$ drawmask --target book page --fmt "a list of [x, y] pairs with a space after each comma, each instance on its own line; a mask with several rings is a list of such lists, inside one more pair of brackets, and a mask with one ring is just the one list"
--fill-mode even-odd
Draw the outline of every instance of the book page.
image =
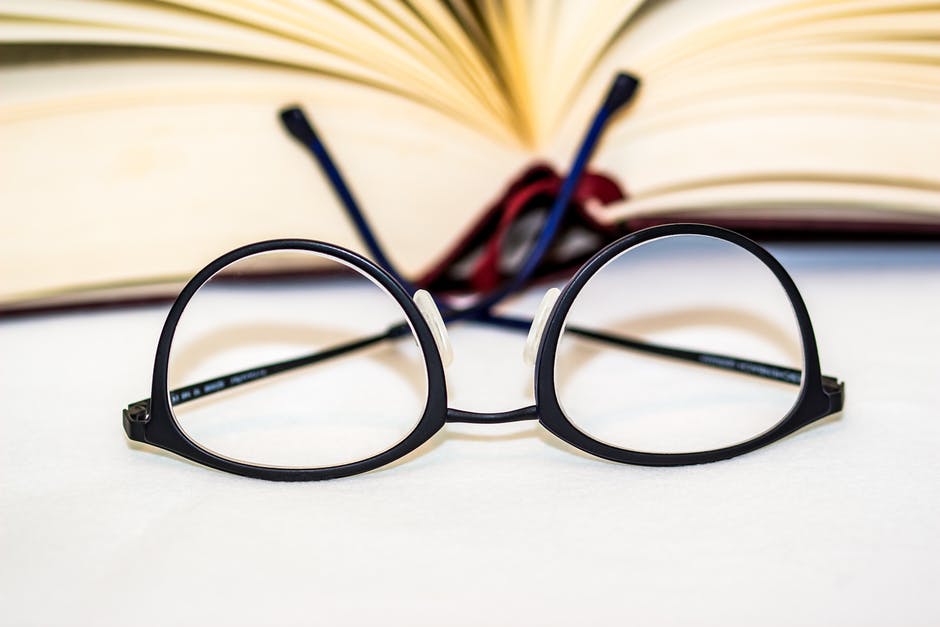
[[609, 221], [650, 212], [719, 207], [725, 193], [729, 205], [843, 206], [848, 219], [854, 209], [940, 214], [940, 43], [940, 9], [927, 2], [736, 2], [733, 9], [680, 0], [643, 11], [599, 66], [558, 138], [572, 137], [601, 96], [609, 75], [622, 68], [634, 71], [643, 80], [634, 105], [611, 124], [593, 166], [623, 182], [632, 199], [622, 209], [607, 213]]
[[0, 115], [5, 140], [0, 146], [5, 171], [0, 196], [8, 221], [0, 247], [1, 299], [26, 297], [80, 284], [87, 287], [186, 278], [213, 258], [233, 247], [268, 238], [307, 238], [329, 241], [363, 251], [342, 209], [311, 156], [280, 127], [277, 114], [284, 104], [302, 103], [332, 153], [388, 252], [406, 274], [415, 274], [435, 261], [525, 164], [529, 155], [492, 139], [408, 99], [347, 82], [237, 62], [168, 57], [10, 68], [3, 71]]

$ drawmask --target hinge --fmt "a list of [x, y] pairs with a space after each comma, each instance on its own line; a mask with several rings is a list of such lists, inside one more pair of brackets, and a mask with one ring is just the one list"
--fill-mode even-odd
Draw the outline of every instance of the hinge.
[[132, 422], [145, 423], [149, 422], [150, 417], [148, 400], [130, 404], [124, 411], [124, 417]]
[[150, 421], [149, 400], [134, 403], [128, 406], [123, 412], [123, 422], [125, 431], [130, 439], [140, 441], [145, 441], [144, 425]]

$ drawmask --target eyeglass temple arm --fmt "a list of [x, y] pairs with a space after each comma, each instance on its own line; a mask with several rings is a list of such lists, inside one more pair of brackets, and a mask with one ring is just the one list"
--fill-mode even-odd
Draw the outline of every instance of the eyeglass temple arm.
[[[298, 358], [257, 367], [209, 379], [170, 391], [171, 404], [176, 405], [298, 368], [313, 364], [371, 346], [379, 342], [404, 336], [410, 332], [406, 323], [394, 326], [381, 333]], [[587, 338], [625, 348], [695, 363], [706, 366], [799, 385], [801, 381], [801, 370], [712, 353], [705, 353], [648, 343], [625, 337], [606, 334], [567, 325], [566, 331]], [[482, 323], [525, 332], [531, 327], [532, 320], [502, 316], [490, 316], [474, 319]], [[834, 377], [824, 376], [823, 383], [831, 401], [830, 414], [842, 409], [844, 385]], [[138, 406], [147, 406], [150, 399], [130, 404], [129, 409]]]
[[325, 175], [343, 207], [351, 219], [360, 237], [367, 247], [372, 258], [412, 294], [416, 291], [415, 287], [397, 271], [395, 266], [385, 253], [384, 249], [371, 227], [337, 165], [302, 109], [297, 105], [284, 108], [280, 113], [280, 119], [290, 134], [310, 152]]
[[[177, 405], [275, 375], [337, 357], [371, 346], [380, 342], [410, 334], [410, 330], [406, 322], [390, 327], [387, 331], [358, 340], [338, 345], [323, 351], [284, 361], [260, 366], [208, 379], [170, 391], [169, 396], [171, 405]], [[129, 409], [139, 406], [149, 406], [150, 398], [129, 404]]]
[[[468, 310], [461, 312], [460, 318], [473, 318], [481, 311], [487, 310], [523, 285], [532, 275], [552, 243], [583, 172], [608, 122], [613, 115], [631, 101], [639, 85], [639, 79], [626, 73], [619, 73], [612, 83], [604, 100], [596, 113], [576, 154], [573, 163], [551, 208], [546, 222], [535, 244], [525, 260], [521, 270], [502, 288], [488, 295]], [[330, 153], [301, 108], [295, 104], [280, 111], [280, 118], [285, 128], [313, 155], [332, 187], [374, 260], [413, 294], [417, 289], [402, 276], [386, 254]]]
[[521, 288], [529, 280], [552, 245], [582, 175], [608, 123], [615, 113], [631, 102], [639, 86], [639, 79], [627, 73], [618, 73], [612, 83], [604, 100], [596, 112], [588, 129], [576, 153], [571, 166], [558, 194], [555, 198], [547, 216], [546, 221], [520, 269], [505, 285], [485, 296], [470, 308], [460, 312], [457, 317], [462, 319], [485, 317], [493, 306]]
[[[644, 342], [624, 336], [603, 333], [567, 324], [565, 331], [581, 337], [629, 349], [695, 363], [724, 370], [733, 371], [768, 379], [799, 385], [802, 378], [802, 370], [719, 354], [694, 351]], [[480, 320], [498, 326], [526, 331], [530, 328], [532, 321], [524, 318], [515, 318], [507, 316], [492, 315]], [[841, 393], [844, 385], [836, 378], [823, 375], [823, 383], [828, 393]]]

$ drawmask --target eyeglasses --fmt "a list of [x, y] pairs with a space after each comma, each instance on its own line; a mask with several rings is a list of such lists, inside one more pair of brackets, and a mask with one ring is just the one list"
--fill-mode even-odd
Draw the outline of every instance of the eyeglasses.
[[[559, 195], [516, 277], [465, 307], [415, 288], [401, 277], [382, 250], [328, 153], [299, 108], [281, 114], [287, 128], [311, 150], [337, 191], [377, 263], [344, 248], [310, 240], [277, 240], [252, 244], [227, 253], [201, 270], [183, 289], [170, 310], [158, 343], [150, 399], [133, 403], [123, 412], [126, 435], [219, 470], [269, 480], [321, 480], [366, 472], [396, 461], [425, 443], [448, 423], [495, 423], [536, 420], [562, 440], [594, 456], [617, 462], [648, 465], [682, 465], [717, 461], [758, 449], [843, 408], [844, 384], [822, 374], [810, 318], [798, 290], [780, 263], [762, 247], [737, 233], [711, 226], [684, 224], [655, 227], [622, 237], [593, 256], [562, 289], [548, 290], [533, 320], [497, 314], [495, 306], [522, 287], [548, 248], [576, 182], [609, 117], [632, 97], [637, 81], [620, 74], [595, 117]], [[523, 354], [534, 367], [534, 406], [486, 414], [449, 408], [444, 372], [452, 354], [446, 324], [473, 323], [528, 333]]]

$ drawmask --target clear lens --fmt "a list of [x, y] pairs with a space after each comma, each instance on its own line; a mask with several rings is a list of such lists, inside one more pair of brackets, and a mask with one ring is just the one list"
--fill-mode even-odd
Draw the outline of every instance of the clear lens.
[[309, 468], [333, 466], [363, 460], [391, 448], [413, 431], [423, 413], [428, 398], [426, 365], [413, 332], [276, 374], [269, 374], [283, 361], [302, 358], [380, 334], [406, 321], [405, 313], [391, 295], [365, 275], [331, 257], [305, 251], [275, 251], [247, 257], [228, 266], [200, 288], [182, 313], [171, 347], [168, 374], [171, 401], [176, 422], [195, 443], [219, 455], [254, 465]]
[[[560, 406], [569, 420], [588, 436], [619, 448], [649, 453], [680, 453], [713, 450], [750, 440], [781, 422], [794, 404], [801, 388], [801, 373], [804, 364], [799, 327], [786, 292], [769, 268], [745, 249], [717, 238], [698, 235], [679, 235], [653, 240], [629, 249], [608, 263], [586, 283], [568, 312], [556, 355], [555, 382]], [[687, 359], [644, 351], [642, 344], [692, 351]], [[630, 348], [605, 339], [584, 336], [583, 330], [642, 343]]]

